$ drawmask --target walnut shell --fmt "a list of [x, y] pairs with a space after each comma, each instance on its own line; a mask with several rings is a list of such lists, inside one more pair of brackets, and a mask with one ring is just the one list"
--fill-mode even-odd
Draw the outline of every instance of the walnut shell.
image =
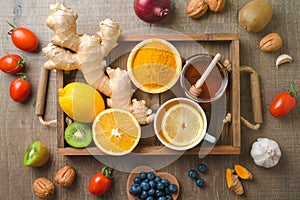
[[263, 37], [260, 42], [260, 49], [263, 51], [268, 52], [272, 52], [278, 50], [282, 45], [282, 40], [279, 34], [275, 33], [270, 33]]
[[218, 12], [222, 10], [224, 8], [226, 1], [227, 0], [207, 0], [207, 4], [208, 4], [210, 10], [214, 12]]
[[194, 18], [194, 19], [199, 18], [205, 14], [208, 9], [208, 3], [207, 5], [206, 0], [191, 0], [187, 6], [186, 8], [186, 12], [189, 17]]
[[40, 198], [42, 199], [46, 199], [53, 195], [55, 192], [55, 187], [53, 183], [49, 180], [46, 178], [42, 178], [44, 177], [40, 178], [39, 178], [34, 181], [33, 186], [34, 193]]
[[70, 166], [65, 166], [63, 167], [57, 171], [55, 178], [55, 181], [60, 185], [64, 187], [68, 187], [72, 184], [75, 179], [76, 175], [76, 172], [74, 168]]

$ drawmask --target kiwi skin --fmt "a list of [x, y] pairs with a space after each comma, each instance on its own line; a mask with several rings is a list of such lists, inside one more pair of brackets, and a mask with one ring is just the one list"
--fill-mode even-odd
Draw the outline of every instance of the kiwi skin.
[[240, 24], [246, 31], [251, 32], [259, 32], [263, 30], [267, 25], [271, 19], [272, 17], [272, 7], [270, 3], [266, 0], [253, 0], [242, 8], [239, 13], [238, 20]]
[[92, 132], [90, 128], [85, 124], [80, 122], [73, 122], [72, 124], [68, 125], [68, 126], [65, 130], [65, 141], [71, 146], [75, 148], [83, 148], [88, 146], [92, 141]]
[[23, 159], [23, 163], [25, 166], [40, 167], [42, 166], [49, 160], [50, 154], [45, 144], [44, 144], [40, 141], [33, 141], [29, 146], [26, 151]]

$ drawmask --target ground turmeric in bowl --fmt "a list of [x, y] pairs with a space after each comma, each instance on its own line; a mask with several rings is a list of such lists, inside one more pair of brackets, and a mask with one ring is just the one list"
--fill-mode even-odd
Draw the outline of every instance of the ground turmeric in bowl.
[[182, 65], [180, 56], [177, 50], [173, 45], [163, 39], [151, 39], [145, 40], [138, 44], [131, 52], [129, 56], [127, 66], [130, 78], [135, 85], [142, 90], [146, 92], [153, 93], [160, 93], [165, 91], [171, 88], [175, 84], [179, 77], [181, 70]]

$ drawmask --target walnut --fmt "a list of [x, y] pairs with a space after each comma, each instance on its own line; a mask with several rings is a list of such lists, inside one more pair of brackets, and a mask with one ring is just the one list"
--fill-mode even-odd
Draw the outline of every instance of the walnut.
[[282, 40], [279, 34], [275, 33], [270, 33], [263, 37], [260, 42], [260, 49], [263, 51], [268, 52], [272, 52], [278, 50], [282, 45]]
[[65, 166], [60, 169], [59, 169], [57, 173], [56, 172], [55, 180], [58, 184], [64, 187], [69, 187], [73, 182], [76, 176], [76, 172], [74, 168], [70, 166]]
[[194, 18], [194, 19], [199, 18], [203, 15], [205, 14], [208, 9], [208, 3], [207, 5], [206, 0], [191, 0], [187, 6], [186, 8], [186, 12], [189, 17]]
[[224, 8], [226, 1], [227, 0], [207, 0], [207, 4], [208, 4], [210, 10], [214, 12], [218, 12], [222, 10]]
[[40, 178], [39, 178], [34, 181], [33, 186], [34, 193], [40, 198], [42, 199], [46, 199], [53, 195], [55, 192], [55, 187], [53, 183], [49, 180], [46, 178], [42, 178], [44, 177]]

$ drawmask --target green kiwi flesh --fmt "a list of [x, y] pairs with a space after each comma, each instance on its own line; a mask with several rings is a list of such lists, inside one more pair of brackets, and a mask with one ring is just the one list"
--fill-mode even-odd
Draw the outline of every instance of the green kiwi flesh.
[[50, 154], [46, 146], [40, 141], [33, 141], [27, 149], [24, 156], [23, 160], [23, 164], [26, 166], [39, 167], [45, 164], [49, 159]]
[[65, 132], [64, 136], [67, 143], [71, 146], [75, 148], [83, 148], [88, 146], [92, 141], [92, 133], [90, 128], [85, 124], [78, 122], [74, 122], [68, 126], [65, 130]]

